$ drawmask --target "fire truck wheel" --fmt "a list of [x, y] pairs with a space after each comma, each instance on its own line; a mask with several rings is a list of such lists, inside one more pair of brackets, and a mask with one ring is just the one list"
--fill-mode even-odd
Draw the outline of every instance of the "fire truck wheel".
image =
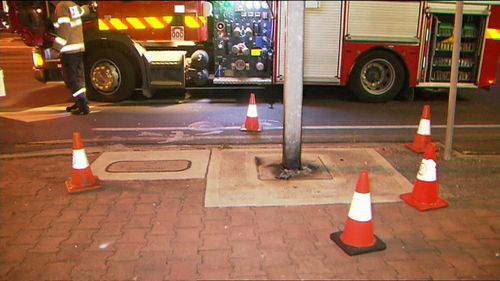
[[385, 102], [393, 99], [402, 89], [404, 85], [405, 75], [405, 68], [396, 56], [386, 51], [380, 50], [375, 50], [363, 55], [356, 64], [350, 75], [348, 85], [350, 90], [360, 101], [367, 102]]
[[104, 50], [96, 52], [91, 52], [86, 60], [86, 68], [87, 92], [89, 99], [108, 102], [116, 102], [130, 98], [134, 91], [136, 82], [136, 77], [134, 69], [130, 63], [122, 53], [108, 50]]

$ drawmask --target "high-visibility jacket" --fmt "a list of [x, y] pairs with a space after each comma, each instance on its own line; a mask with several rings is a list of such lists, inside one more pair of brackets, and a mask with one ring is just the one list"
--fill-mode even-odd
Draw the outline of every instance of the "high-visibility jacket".
[[56, 28], [56, 35], [57, 35], [53, 44], [53, 48], [61, 53], [75, 53], [82, 52], [85, 50], [82, 26], [82, 16], [88, 13], [88, 8], [81, 7], [72, 1], [60, 1], [57, 5], [52, 19], [54, 27]]

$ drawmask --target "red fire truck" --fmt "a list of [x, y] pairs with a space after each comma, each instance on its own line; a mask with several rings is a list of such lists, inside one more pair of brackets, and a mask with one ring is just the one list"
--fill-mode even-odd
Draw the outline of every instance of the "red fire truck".
[[[234, 87], [254, 85], [276, 85], [284, 82], [285, 20], [288, 1], [74, 1], [80, 4], [89, 4], [95, 9], [84, 21], [86, 52], [85, 57], [87, 92], [91, 99], [106, 101], [118, 101], [129, 98], [135, 90], [149, 97], [157, 89], [182, 88]], [[390, 100], [402, 92], [418, 87], [449, 88], [455, 5], [454, 1], [305, 1], [304, 83], [348, 86], [351, 92], [364, 102], [378, 102]], [[496, 83], [496, 75], [500, 54], [500, 1], [465, 1], [459, 67], [459, 87], [486, 88]], [[53, 40], [53, 29], [49, 20], [54, 8], [48, 1], [9, 1], [11, 28], [20, 35], [26, 44], [33, 47], [34, 68], [41, 81], [60, 80], [59, 61], [51, 58], [47, 50]]]

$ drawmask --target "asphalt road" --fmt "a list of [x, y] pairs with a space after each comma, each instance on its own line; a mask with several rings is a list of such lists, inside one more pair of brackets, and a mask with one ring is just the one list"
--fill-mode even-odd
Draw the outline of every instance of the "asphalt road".
[[[284, 108], [281, 90], [277, 88], [267, 93], [256, 90], [259, 121], [265, 129], [259, 134], [239, 132], [239, 128], [245, 120], [250, 90], [230, 91], [217, 90], [193, 92], [188, 100], [182, 91], [161, 91], [152, 100], [136, 96], [130, 100], [118, 103], [91, 103], [92, 113], [87, 116], [71, 116], [63, 110], [72, 101], [63, 83], [43, 84], [34, 79], [31, 69], [31, 50], [13, 35], [3, 33], [0, 37], [0, 65], [4, 72], [7, 97], [0, 97], [0, 143], [2, 152], [11, 152], [47, 144], [55, 145], [71, 143], [72, 131], [79, 131], [88, 142], [115, 143], [226, 144], [282, 143], [283, 138], [282, 126]], [[431, 106], [432, 138], [436, 141], [444, 143], [448, 106], [447, 93], [418, 93], [414, 101], [393, 101], [381, 104], [369, 104], [357, 102], [341, 87], [305, 87], [303, 113], [303, 142], [309, 143], [318, 142], [412, 142], [416, 131], [423, 106], [427, 104]], [[459, 89], [455, 119], [454, 148], [462, 152], [495, 154], [500, 153], [500, 85], [489, 90], [475, 89]]]

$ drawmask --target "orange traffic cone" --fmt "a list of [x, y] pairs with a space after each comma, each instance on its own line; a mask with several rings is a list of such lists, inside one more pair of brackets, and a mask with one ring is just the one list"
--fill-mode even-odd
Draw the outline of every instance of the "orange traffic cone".
[[434, 209], [447, 207], [449, 204], [444, 200], [438, 197], [438, 187], [436, 167], [436, 149], [434, 143], [428, 144], [418, 171], [415, 184], [414, 185], [412, 193], [401, 194], [400, 197], [403, 200], [409, 205], [414, 207], [420, 211], [424, 211]]
[[257, 109], [255, 99], [255, 95], [256, 94], [252, 93], [250, 95], [250, 99], [246, 117], [245, 124], [241, 126], [240, 131], [257, 132], [263, 131], [261, 127], [260, 127], [257, 113]]
[[431, 119], [430, 108], [429, 104], [424, 106], [421, 117], [416, 135], [413, 143], [405, 144], [406, 147], [413, 151], [417, 153], [424, 153], [427, 144], [432, 142], [431, 133], [431, 124], [430, 117]]
[[73, 152], [72, 171], [71, 178], [66, 181], [66, 185], [68, 193], [75, 193], [87, 191], [96, 189], [101, 188], [98, 178], [94, 176], [89, 165], [82, 140], [78, 132], [73, 132]]
[[359, 176], [355, 192], [353, 196], [347, 220], [343, 231], [335, 232], [330, 235], [330, 239], [333, 241], [350, 256], [377, 251], [383, 250], [387, 247], [384, 242], [374, 235], [371, 208], [371, 201], [368, 174], [366, 171], [362, 171]]

